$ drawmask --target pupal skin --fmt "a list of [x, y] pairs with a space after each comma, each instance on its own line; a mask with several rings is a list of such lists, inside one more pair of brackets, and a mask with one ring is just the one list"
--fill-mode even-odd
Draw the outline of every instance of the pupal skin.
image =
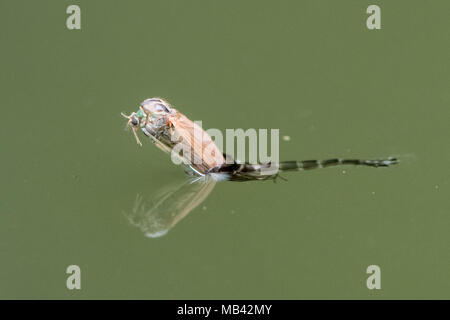
[[[183, 155], [184, 160], [197, 175], [204, 175], [214, 169], [219, 168], [225, 163], [225, 159], [222, 153], [214, 143], [209, 135], [199, 126], [170, 105], [167, 101], [161, 98], [150, 98], [143, 101], [140, 105], [138, 111], [133, 113], [129, 117], [129, 123], [135, 132], [139, 127], [146, 136], [150, 137], [159, 148], [166, 152], [171, 152], [174, 147], [180, 142], [183, 146], [183, 150], [190, 150], [190, 155]], [[139, 138], [136, 136], [139, 145]]]

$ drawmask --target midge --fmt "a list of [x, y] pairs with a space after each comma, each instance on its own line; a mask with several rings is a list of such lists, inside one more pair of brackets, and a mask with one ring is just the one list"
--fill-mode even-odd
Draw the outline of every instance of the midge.
[[258, 164], [238, 163], [220, 151], [208, 134], [199, 126], [177, 110], [162, 98], [151, 98], [143, 101], [137, 111], [128, 115], [122, 114], [128, 121], [127, 126], [131, 127], [138, 144], [142, 146], [138, 134], [139, 130], [162, 150], [178, 157], [190, 170], [193, 175], [200, 177], [211, 177], [215, 180], [246, 181], [275, 179], [280, 172], [306, 170], [341, 165], [360, 165], [372, 167], [385, 167], [398, 163], [396, 158], [370, 160], [350, 159], [341, 159], [290, 161], [284, 161], [277, 163], [262, 163]]

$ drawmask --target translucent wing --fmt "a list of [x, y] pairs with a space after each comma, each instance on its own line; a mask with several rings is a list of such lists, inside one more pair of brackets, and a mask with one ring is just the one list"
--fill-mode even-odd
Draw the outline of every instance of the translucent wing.
[[199, 126], [180, 113], [177, 113], [177, 117], [173, 121], [175, 130], [174, 134], [181, 139], [181, 143], [185, 145], [185, 150], [190, 150], [191, 154], [188, 158], [188, 162], [192, 163], [192, 166], [202, 173], [206, 173], [209, 169], [221, 166], [225, 163], [225, 160], [222, 153], [213, 141], [206, 131], [205, 131]]
[[137, 194], [131, 214], [127, 215], [130, 222], [137, 227], [148, 237], [154, 238], [163, 236], [182, 219], [205, 200], [214, 188], [216, 182], [210, 177], [207, 176], [198, 178], [185, 180], [181, 182], [177, 181], [166, 186], [156, 193], [147, 195]]
[[172, 108], [172, 113], [156, 120], [148, 121], [145, 125], [141, 127], [142, 132], [152, 140], [158, 148], [178, 158], [179, 162], [187, 164], [196, 172], [203, 174], [207, 173], [210, 169], [221, 166], [225, 161], [222, 153], [206, 131], [182, 114]]

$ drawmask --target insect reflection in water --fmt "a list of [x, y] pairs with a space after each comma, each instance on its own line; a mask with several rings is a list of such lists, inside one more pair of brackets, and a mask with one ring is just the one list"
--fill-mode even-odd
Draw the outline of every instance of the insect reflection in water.
[[212, 191], [217, 181], [208, 176], [199, 178], [191, 178], [174, 182], [162, 188], [157, 192], [153, 194], [137, 194], [132, 210], [127, 216], [131, 224], [139, 228], [147, 237], [154, 238], [163, 236], [181, 220], [206, 199]]

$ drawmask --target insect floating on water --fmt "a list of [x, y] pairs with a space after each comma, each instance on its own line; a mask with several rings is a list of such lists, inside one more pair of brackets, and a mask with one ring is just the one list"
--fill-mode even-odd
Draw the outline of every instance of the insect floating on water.
[[[208, 134], [195, 123], [170, 105], [166, 100], [159, 98], [151, 98], [143, 101], [137, 111], [128, 115], [122, 114], [128, 121], [128, 125], [132, 130], [138, 144], [142, 145], [138, 135], [139, 130], [154, 142], [156, 146], [169, 154], [177, 144], [181, 144], [184, 150], [190, 150], [189, 155], [183, 153], [179, 155], [190, 169], [192, 174], [199, 177], [209, 176], [216, 180], [243, 181], [276, 179], [279, 172], [308, 170], [340, 165], [359, 165], [373, 167], [385, 167], [398, 163], [396, 158], [379, 159], [375, 160], [347, 159], [341, 159], [337, 158], [321, 160], [285, 161], [277, 163], [263, 163], [257, 164], [230, 162], [228, 157], [220, 151]], [[268, 174], [266, 168], [275, 168], [275, 172]]]
[[[279, 172], [305, 170], [340, 165], [360, 165], [374, 167], [384, 167], [398, 163], [394, 157], [383, 160], [336, 159], [322, 160], [288, 161], [273, 163], [252, 164], [248, 163], [237, 163], [230, 157], [223, 154], [210, 137], [201, 127], [174, 108], [166, 100], [159, 98], [151, 98], [142, 102], [137, 111], [129, 115], [121, 114], [128, 120], [127, 126], [131, 128], [138, 144], [142, 145], [139, 136], [140, 132], [149, 138], [158, 148], [173, 155], [176, 147], [181, 145], [183, 150], [190, 152], [177, 154], [187, 166], [188, 172], [195, 178], [162, 186], [157, 192], [139, 192], [131, 210], [127, 217], [132, 224], [140, 229], [146, 236], [151, 238], [163, 236], [181, 220], [204, 201], [212, 191], [217, 181], [225, 180], [234, 181], [243, 181], [275, 179]], [[276, 172], [271, 172], [274, 167]]]

